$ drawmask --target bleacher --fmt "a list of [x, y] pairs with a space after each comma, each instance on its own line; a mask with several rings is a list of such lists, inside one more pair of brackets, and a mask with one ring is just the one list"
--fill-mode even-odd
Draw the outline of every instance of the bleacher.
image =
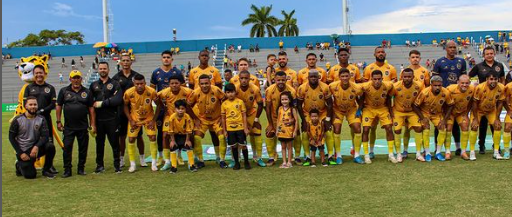
[[[68, 75], [71, 70], [70, 62], [73, 58], [77, 63], [77, 67], [87, 78], [92, 77], [91, 81], [97, 78], [97, 74], [93, 73], [91, 67], [94, 60], [94, 56], [84, 56], [85, 68], [80, 67], [79, 56], [65, 57], [67, 68], [61, 68], [61, 57], [55, 57], [49, 61], [50, 73], [46, 81], [55, 86], [57, 92], [64, 86], [69, 85]], [[415, 49], [419, 50], [422, 54], [422, 66], [427, 59], [437, 59], [445, 55], [445, 51], [440, 47], [433, 47], [429, 45], [424, 45], [420, 47], [393, 46], [391, 49], [386, 49], [388, 62], [393, 65], [399, 70], [402, 63], [405, 68], [408, 64], [408, 54], [410, 50]], [[18, 59], [12, 59], [8, 60], [4, 60], [2, 67], [2, 103], [16, 103], [18, 92], [23, 83], [19, 78], [17, 72], [14, 68]], [[333, 67], [337, 62], [334, 53], [334, 49], [326, 50], [316, 50], [309, 51], [304, 48], [299, 48], [299, 53], [295, 53], [292, 47], [285, 50], [288, 54], [289, 58], [288, 66], [297, 71], [306, 66], [305, 57], [307, 53], [324, 54], [325, 61], [318, 62], [317, 65], [325, 68], [325, 63], [330, 62]], [[150, 54], [136, 54], [136, 62], [133, 63], [132, 68], [146, 76], [149, 83], [149, 77], [152, 71], [161, 65], [160, 56], [159, 52]], [[271, 53], [277, 54], [279, 49], [261, 49], [260, 52], [251, 52], [247, 49], [240, 52], [231, 53], [227, 52], [228, 57], [234, 60], [243, 57], [248, 58], [252, 60], [256, 59], [258, 66], [249, 69], [254, 72], [258, 69], [264, 69], [266, 65], [266, 56]], [[375, 46], [359, 46], [352, 48], [351, 62], [354, 63], [366, 61], [368, 64], [375, 61], [373, 54]], [[193, 67], [199, 65], [198, 52], [184, 52], [174, 56], [174, 63], [179, 69], [182, 64], [187, 70], [187, 65], [190, 60]], [[218, 62], [222, 57], [224, 50], [219, 46], [218, 56], [215, 64], [220, 70], [222, 67], [222, 61]], [[477, 51], [470, 46], [462, 52], [470, 52], [477, 62], [481, 61], [478, 57]], [[109, 60], [111, 75], [112, 77], [116, 71], [116, 61]], [[63, 84], [59, 84], [59, 72], [63, 72], [64, 80]], [[210, 64], [214, 63], [213, 56], [211, 56]]]

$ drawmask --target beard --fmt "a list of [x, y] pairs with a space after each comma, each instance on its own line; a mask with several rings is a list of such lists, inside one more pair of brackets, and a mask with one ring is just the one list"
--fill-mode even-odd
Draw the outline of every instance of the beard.
[[32, 115], [36, 115], [37, 111], [37, 109], [27, 109], [27, 112]]
[[281, 68], [285, 68], [287, 65], [287, 63], [285, 62], [283, 63], [279, 63], [279, 65]]
[[386, 57], [383, 57], [381, 60], [379, 57], [375, 57], [376, 61], [379, 62], [385, 62]]

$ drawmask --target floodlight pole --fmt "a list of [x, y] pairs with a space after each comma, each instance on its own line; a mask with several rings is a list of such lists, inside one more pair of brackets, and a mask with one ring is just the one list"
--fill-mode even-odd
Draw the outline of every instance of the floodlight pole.
[[105, 43], [110, 43], [109, 38], [109, 18], [107, 10], [108, 8], [107, 3], [108, 5], [108, 0], [102, 0], [103, 18], [103, 39]]
[[348, 23], [348, 0], [342, 0], [342, 10], [343, 28], [343, 34], [349, 34]]

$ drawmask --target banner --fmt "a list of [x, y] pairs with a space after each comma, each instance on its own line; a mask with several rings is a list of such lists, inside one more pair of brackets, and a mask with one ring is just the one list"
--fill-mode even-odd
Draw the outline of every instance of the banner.
[[14, 112], [17, 106], [17, 103], [6, 103], [2, 104], [2, 112]]

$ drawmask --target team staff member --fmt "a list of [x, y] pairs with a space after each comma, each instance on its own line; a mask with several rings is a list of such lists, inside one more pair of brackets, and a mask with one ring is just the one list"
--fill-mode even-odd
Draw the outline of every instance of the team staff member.
[[[452, 84], [457, 84], [457, 81], [460, 75], [466, 74], [466, 63], [464, 59], [456, 56], [457, 52], [457, 46], [456, 42], [452, 41], [448, 41], [446, 44], [446, 56], [439, 58], [436, 62], [434, 66], [432, 71], [432, 75], [439, 75], [443, 80], [443, 87], [447, 87]], [[452, 133], [455, 141], [456, 147], [456, 155], [460, 155], [460, 129], [457, 123], [455, 123], [452, 129]], [[438, 131], [436, 127], [435, 134], [435, 138], [437, 139]], [[438, 141], [435, 139], [436, 145]]]
[[423, 143], [425, 154], [425, 162], [431, 162], [430, 143], [430, 126], [429, 122], [432, 122], [436, 128], [438, 128], [440, 132], [437, 137], [438, 142], [436, 149], [436, 159], [440, 161], [445, 161], [445, 157], [441, 154], [442, 144], [444, 145], [444, 143], [446, 136], [446, 123], [452, 111], [454, 102], [448, 90], [442, 86], [444, 80], [439, 76], [433, 76], [431, 79], [431, 85], [420, 92], [414, 103], [413, 108], [415, 112], [420, 118], [423, 128]]
[[[61, 89], [58, 94], [56, 112], [57, 126], [60, 131], [64, 131], [63, 143], [64, 143], [63, 155], [64, 167], [65, 170], [62, 177], [65, 178], [72, 176], [72, 156], [74, 139], [77, 138], [78, 144], [79, 160], [77, 168], [77, 173], [80, 175], [86, 175], [85, 168], [89, 140], [88, 129], [90, 124], [92, 134], [96, 134], [96, 117], [93, 105], [93, 98], [90, 90], [82, 86], [82, 76], [81, 72], [77, 70], [71, 71], [69, 76], [71, 83], [70, 85]], [[64, 126], [61, 121], [62, 111], [64, 112]]]
[[[328, 109], [333, 104], [331, 92], [330, 93], [328, 85], [320, 81], [320, 73], [315, 68], [308, 71], [308, 81], [299, 87], [297, 93], [297, 104], [299, 116], [301, 117], [302, 123], [302, 144], [306, 157], [306, 161], [310, 162], [309, 138], [308, 137], [308, 125], [311, 121], [309, 118], [309, 112], [314, 109], [319, 110], [319, 117], [324, 127], [327, 143], [329, 158], [329, 164], [333, 165], [342, 163], [342, 160], [340, 150], [337, 150], [336, 162], [333, 158], [333, 148], [334, 144], [332, 130], [331, 114], [332, 110]], [[300, 157], [301, 144], [294, 144], [295, 154], [295, 162], [300, 161]]]
[[466, 153], [466, 149], [468, 144], [469, 132], [469, 124], [470, 124], [468, 115], [471, 110], [475, 86], [470, 85], [470, 80], [468, 76], [464, 74], [459, 77], [457, 85], [452, 84], [447, 88], [451, 96], [454, 100], [454, 107], [447, 123], [447, 136], [445, 142], [445, 148], [447, 152], [445, 156], [446, 159], [450, 159], [449, 152], [449, 148], [451, 144], [451, 132], [454, 122], [458, 123], [462, 131], [461, 136], [461, 158], [465, 160], [470, 160]]
[[[382, 72], [382, 81], [386, 81], [397, 82], [397, 73], [395, 67], [390, 64], [386, 63], [386, 53], [384, 48], [379, 46], [375, 48], [374, 52], [374, 56], [376, 61], [367, 66], [364, 70], [364, 75], [363, 77], [364, 81], [369, 81], [374, 70], [379, 70]], [[373, 123], [371, 129], [369, 142], [370, 146], [370, 157], [374, 159], [374, 149], [376, 137], [377, 122]]]
[[130, 161], [130, 165], [129, 172], [133, 172], [136, 170], [135, 159], [135, 141], [142, 127], [144, 127], [147, 135], [150, 141], [150, 151], [152, 160], [152, 164], [151, 168], [153, 172], [159, 170], [156, 164], [157, 156], [156, 131], [156, 123], [157, 115], [159, 112], [159, 106], [157, 109], [156, 114], [153, 110], [152, 102], [157, 101], [157, 93], [153, 88], [146, 86], [145, 77], [140, 74], [133, 76], [133, 82], [134, 86], [125, 91], [123, 98], [124, 104], [124, 113], [128, 118], [128, 131], [127, 135], [129, 140], [128, 146], [128, 150]]
[[[164, 166], [160, 170], [164, 171], [169, 169], [171, 167], [170, 154], [170, 132], [169, 134], [171, 124], [170, 117], [174, 114], [176, 110], [175, 105], [176, 101], [181, 100], [185, 100], [191, 92], [192, 90], [184, 86], [182, 86], [179, 77], [175, 75], [169, 78], [169, 87], [162, 90], [157, 93], [158, 98], [157, 102], [157, 106], [160, 107], [159, 110], [164, 110], [165, 114], [164, 116], [163, 125], [162, 129], [164, 134], [164, 147], [163, 152], [165, 162]], [[182, 152], [178, 150], [178, 153]]]
[[46, 156], [45, 164], [43, 168], [42, 175], [51, 179], [55, 177], [50, 171], [51, 166], [55, 155], [55, 147], [54, 147], [48, 143], [49, 132], [45, 118], [41, 115], [37, 115], [38, 106], [36, 97], [32, 96], [28, 96], [25, 100], [25, 113], [19, 115], [12, 120], [9, 130], [9, 140], [16, 152], [17, 161], [16, 164], [16, 176], [23, 176], [28, 179], [36, 178], [37, 171], [34, 165], [37, 157]]
[[[469, 76], [472, 77], [478, 76], [479, 83], [486, 83], [486, 78], [489, 73], [495, 73], [499, 76], [499, 81], [501, 84], [505, 84], [505, 73], [503, 64], [495, 60], [495, 50], [491, 47], [485, 47], [483, 51], [484, 55], [484, 60], [473, 67], [469, 73]], [[478, 142], [479, 144], [480, 154], [485, 154], [485, 140], [487, 132], [488, 120], [484, 115], [480, 121], [479, 137]], [[495, 131], [494, 130], [491, 122], [491, 132]]]
[[100, 173], [104, 171], [104, 156], [105, 140], [107, 136], [112, 149], [114, 164], [114, 169], [117, 174], [121, 172], [120, 164], [119, 139], [118, 125], [119, 121], [118, 107], [122, 104], [122, 91], [118, 82], [109, 77], [109, 64], [106, 62], [100, 62], [98, 65], [98, 72], [100, 76], [99, 80], [96, 81], [91, 84], [89, 89], [91, 92], [93, 97], [96, 116], [96, 120], [97, 134], [95, 139], [96, 141], [96, 162], [97, 166], [94, 172], [96, 173]]
[[280, 101], [281, 93], [285, 91], [289, 91], [294, 99], [296, 95], [295, 89], [291, 86], [286, 84], [287, 82], [287, 77], [286, 73], [282, 71], [278, 71], [275, 75], [275, 83], [266, 89], [265, 94], [265, 102], [266, 104], [265, 109], [267, 117], [268, 123], [266, 130], [266, 142], [269, 159], [266, 166], [273, 166], [277, 158], [276, 148], [277, 140], [276, 136], [277, 118], [277, 112], [279, 107]]
[[[201, 168], [205, 166], [203, 158], [202, 141], [206, 130], [214, 131], [219, 139], [219, 154], [220, 160], [219, 164], [221, 168], [227, 168], [226, 162], [222, 161], [225, 157], [226, 151], [226, 145], [221, 124], [221, 103], [224, 98], [224, 94], [221, 89], [216, 86], [211, 85], [210, 76], [204, 74], [199, 77], [199, 83], [200, 87], [192, 91], [187, 100], [190, 107], [187, 107], [188, 113], [194, 121], [195, 132], [194, 139], [194, 152], [199, 161], [197, 163], [197, 167]], [[197, 115], [190, 109], [195, 106], [197, 106]]]
[[353, 64], [349, 64], [349, 60], [350, 56], [349, 50], [346, 48], [340, 48], [338, 51], [337, 55], [339, 64], [336, 65], [330, 68], [328, 75], [327, 82], [329, 84], [333, 82], [341, 80], [340, 79], [340, 77], [341, 69], [345, 68], [349, 70], [350, 78], [350, 82], [358, 83], [363, 81], [361, 77], [360, 71], [358, 67]]
[[[117, 73], [112, 79], [118, 82], [121, 87], [122, 93], [127, 92], [125, 91], [133, 86], [133, 77], [140, 73], [131, 69], [132, 61], [129, 54], [121, 54], [121, 62], [122, 70]], [[120, 164], [122, 168], [124, 165], [124, 156], [126, 145], [126, 138], [128, 130], [128, 119], [124, 113], [124, 105], [120, 105], [118, 113], [119, 113], [119, 136], [120, 140], [119, 144], [120, 150]], [[144, 142], [142, 138], [142, 130], [137, 137], [137, 145], [139, 152], [140, 164], [143, 168], [148, 166], [145, 162], [144, 149]]]
[[[361, 114], [357, 112], [358, 99], [363, 93], [359, 85], [351, 81], [351, 74], [348, 68], [341, 68], [338, 72], [340, 76], [340, 80], [329, 84], [329, 88], [333, 97], [333, 106], [327, 108], [334, 110], [330, 113], [332, 114], [331, 119], [333, 122], [334, 130], [333, 128], [335, 149], [337, 150], [341, 150], [341, 132], [343, 120], [346, 119], [351, 129], [354, 134], [353, 138], [354, 154], [354, 163], [363, 164], [364, 162], [359, 155], [361, 144], [362, 135], [361, 134]], [[340, 146], [339, 148], [335, 146]]]
[[[177, 69], [172, 67], [173, 59], [171, 51], [166, 50], [161, 53], [161, 59], [162, 65], [153, 71], [151, 77], [150, 82], [150, 86], [158, 92], [159, 92], [170, 86], [169, 85], [169, 80], [171, 76], [177, 76], [181, 84], [185, 84], [185, 82], [182, 73]], [[157, 133], [158, 155], [159, 161], [157, 161], [157, 166], [160, 166], [162, 158], [167, 162], [170, 158], [169, 139], [168, 135], [162, 131], [165, 112], [165, 109], [161, 109], [156, 122], [157, 126]]]
[[[394, 96], [393, 107], [393, 115], [395, 139], [395, 147], [397, 155], [397, 161], [402, 163], [401, 144], [401, 139], [402, 127], [404, 126], [408, 129], [412, 128], [415, 132], [415, 138], [416, 144], [422, 144], [422, 127], [418, 116], [413, 110], [412, 106], [416, 98], [422, 90], [423, 86], [421, 83], [414, 81], [414, 71], [410, 68], [405, 68], [401, 74], [402, 80], [393, 84], [393, 89], [391, 95]], [[425, 161], [421, 155], [421, 145], [416, 145], [416, 159], [419, 161]], [[408, 153], [404, 143], [404, 152]]]
[[[306, 55], [306, 61], [307, 66], [299, 71], [297, 76], [298, 84], [301, 85], [306, 82], [307, 82], [310, 70], [315, 70], [319, 72], [320, 77], [320, 81], [324, 82], [324, 84], [327, 80], [327, 75], [326, 71], [322, 68], [317, 66], [317, 58], [316, 54], [312, 53], [310, 53]], [[309, 146], [308, 144], [308, 148], [309, 150]]]
[[[53, 148], [55, 153], [55, 147], [53, 141], [53, 136], [52, 132], [53, 126], [51, 112], [55, 108], [56, 102], [56, 93], [55, 89], [52, 85], [45, 82], [45, 79], [47, 75], [43, 66], [39, 65], [36, 65], [33, 70], [34, 76], [34, 82], [29, 84], [26, 88], [24, 92], [24, 99], [30, 96], [34, 96], [37, 100], [38, 109], [37, 113], [41, 115], [45, 118], [47, 126], [49, 131], [48, 143], [48, 148]], [[53, 167], [53, 161], [50, 161], [50, 167], [49, 172], [56, 174], [59, 172]], [[49, 160], [45, 159], [45, 164]]]
[[293, 87], [295, 89], [297, 89], [299, 86], [297, 79], [297, 72], [287, 66], [288, 60], [287, 53], [284, 51], [282, 51], [278, 53], [278, 67], [275, 71], [277, 72], [282, 71], [286, 73], [286, 84]]

